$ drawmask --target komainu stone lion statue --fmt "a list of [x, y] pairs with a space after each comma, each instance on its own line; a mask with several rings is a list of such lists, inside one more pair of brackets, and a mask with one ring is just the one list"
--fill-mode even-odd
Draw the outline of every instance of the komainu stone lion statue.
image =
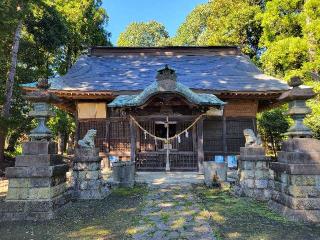
[[90, 129], [86, 134], [83, 139], [82, 139], [78, 141], [78, 145], [83, 148], [94, 148], [95, 146], [94, 139], [96, 135], [96, 132], [98, 132], [94, 129]]
[[262, 143], [261, 138], [259, 134], [256, 137], [254, 131], [251, 129], [245, 129], [243, 132], [246, 141], [245, 144], [246, 147], [255, 147], [262, 146]]

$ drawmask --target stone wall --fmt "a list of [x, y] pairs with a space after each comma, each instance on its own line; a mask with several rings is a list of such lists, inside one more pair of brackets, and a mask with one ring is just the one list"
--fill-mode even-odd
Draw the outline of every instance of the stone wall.
[[269, 204], [271, 208], [275, 209], [284, 215], [294, 220], [299, 220], [315, 222], [320, 222], [320, 141], [315, 139], [307, 138], [294, 138], [283, 143], [282, 147], [282, 151], [278, 152], [278, 162], [270, 164], [275, 173], [274, 182], [274, 190]]
[[242, 147], [240, 150], [239, 166], [238, 171], [238, 180], [234, 189], [235, 194], [240, 196], [244, 196], [253, 198], [257, 200], [265, 201], [270, 199], [270, 188], [272, 188], [273, 183], [269, 169], [269, 163], [266, 157], [264, 148], [260, 147]]

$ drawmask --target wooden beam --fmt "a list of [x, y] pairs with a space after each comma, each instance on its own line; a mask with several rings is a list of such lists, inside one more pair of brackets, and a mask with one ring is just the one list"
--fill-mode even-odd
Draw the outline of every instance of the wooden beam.
[[130, 159], [133, 163], [136, 159], [136, 129], [135, 124], [131, 118], [129, 123], [130, 127], [130, 155], [131, 159]]
[[198, 170], [200, 174], [203, 174], [204, 170], [203, 169], [204, 153], [203, 146], [203, 118], [202, 118], [198, 121], [197, 126], [197, 144], [198, 162]]

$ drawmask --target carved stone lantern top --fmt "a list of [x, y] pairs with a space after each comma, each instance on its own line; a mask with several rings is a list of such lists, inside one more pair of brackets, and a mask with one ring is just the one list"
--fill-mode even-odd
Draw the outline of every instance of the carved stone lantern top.
[[286, 102], [294, 100], [306, 100], [311, 98], [315, 96], [315, 94], [311, 87], [304, 86], [300, 86], [302, 85], [302, 81], [300, 77], [292, 77], [289, 81], [289, 86], [291, 86], [293, 88], [288, 91], [283, 93], [279, 98], [280, 101]]
[[287, 114], [294, 120], [294, 124], [287, 131], [286, 135], [292, 138], [301, 138], [312, 137], [312, 131], [308, 127], [304, 125], [303, 120], [307, 114], [311, 113], [311, 109], [306, 105], [306, 100], [313, 98], [315, 94], [312, 88], [302, 86], [302, 80], [298, 77], [292, 77], [289, 82], [289, 84], [292, 88], [292, 89], [282, 94], [278, 100], [289, 103], [289, 108]]
[[50, 141], [52, 138], [52, 133], [50, 129], [46, 126], [46, 122], [49, 117], [54, 116], [54, 114], [51, 108], [50, 103], [57, 103], [61, 100], [53, 94], [48, 91], [50, 85], [47, 79], [40, 78], [37, 84], [37, 90], [26, 94], [26, 99], [34, 103], [32, 105], [32, 109], [29, 113], [29, 116], [35, 117], [37, 119], [38, 123], [37, 127], [30, 132], [29, 136], [32, 141]]

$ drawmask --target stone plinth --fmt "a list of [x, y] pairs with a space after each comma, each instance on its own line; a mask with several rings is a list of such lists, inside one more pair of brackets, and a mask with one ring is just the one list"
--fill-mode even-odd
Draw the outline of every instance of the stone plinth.
[[135, 176], [135, 163], [131, 161], [123, 161], [119, 162], [113, 163], [113, 178], [114, 184], [120, 187], [132, 187], [134, 186]]
[[74, 198], [87, 200], [92, 199], [103, 199], [108, 195], [109, 191], [108, 187], [105, 181], [103, 180], [101, 170], [101, 162], [102, 158], [99, 155], [99, 148], [75, 148], [75, 157], [73, 160], [73, 168], [74, 190]]
[[320, 222], [320, 141], [315, 139], [307, 138], [294, 138], [283, 143], [282, 147], [282, 151], [278, 152], [278, 162], [271, 164], [271, 169], [273, 169], [275, 174], [274, 179], [274, 190], [269, 204], [272, 208], [277, 210], [284, 215], [294, 220], [299, 220], [315, 222]]
[[54, 218], [57, 211], [70, 200], [71, 194], [67, 192], [66, 181], [66, 174], [68, 167], [62, 160], [62, 156], [57, 154], [57, 144], [53, 142], [43, 141], [32, 141], [23, 143], [23, 152], [21, 156], [17, 156], [16, 160], [15, 167], [10, 167], [6, 169], [6, 176], [9, 180], [8, 191], [4, 205], [1, 206], [0, 215], [2, 220], [45, 220]]
[[236, 185], [234, 189], [236, 195], [250, 197], [261, 201], [265, 201], [270, 199], [270, 188], [272, 184], [267, 158], [265, 156], [265, 151], [263, 147], [241, 147], [240, 150], [239, 164], [238, 173], [238, 180]]
[[204, 167], [204, 181], [206, 186], [211, 187], [216, 184], [218, 184], [227, 180], [227, 163], [219, 163], [212, 161], [206, 161], [203, 163]]

